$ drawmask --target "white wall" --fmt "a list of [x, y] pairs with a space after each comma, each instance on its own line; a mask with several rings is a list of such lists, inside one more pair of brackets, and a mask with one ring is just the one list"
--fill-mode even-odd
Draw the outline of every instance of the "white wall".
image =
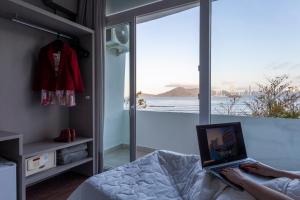
[[157, 149], [164, 149], [183, 153], [194, 154], [198, 154], [198, 147], [196, 131], [196, 126], [198, 123], [198, 118], [196, 114], [182, 113], [156, 112], [146, 111], [137, 111], [137, 145]]
[[125, 53], [118, 56], [108, 50], [106, 52], [105, 75], [105, 107], [104, 130], [104, 150], [111, 148], [123, 143], [128, 143], [128, 141], [124, 141], [125, 135], [129, 136], [129, 126], [126, 127], [126, 121], [129, 121], [128, 115], [129, 117], [128, 111], [124, 111], [123, 105], [124, 101], [124, 91], [125, 57]]
[[[300, 170], [300, 150], [299, 146], [300, 142], [300, 120], [286, 119], [257, 118], [247, 117], [222, 116], [212, 116], [212, 122], [215, 123], [241, 121], [243, 129], [247, 151], [249, 156], [258, 160], [276, 167], [292, 170]], [[185, 153], [199, 154], [196, 132], [195, 126], [198, 124], [198, 118], [197, 114], [181, 113], [167, 113], [143, 111], [137, 111], [137, 145], [158, 149], [165, 149]]]

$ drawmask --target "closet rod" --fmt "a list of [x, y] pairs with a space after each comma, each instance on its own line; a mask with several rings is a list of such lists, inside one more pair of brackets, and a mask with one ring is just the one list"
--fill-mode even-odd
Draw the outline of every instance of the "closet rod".
[[18, 23], [22, 25], [24, 25], [31, 28], [46, 32], [61, 37], [68, 39], [73, 39], [73, 38], [67, 35], [51, 30], [37, 25], [27, 22], [24, 21], [17, 18], [12, 18], [11, 21]]

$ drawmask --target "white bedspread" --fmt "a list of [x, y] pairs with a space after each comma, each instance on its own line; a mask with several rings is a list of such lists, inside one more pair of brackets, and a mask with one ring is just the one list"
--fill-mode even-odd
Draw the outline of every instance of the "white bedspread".
[[[78, 187], [69, 198], [69, 200], [155, 200], [195, 200], [199, 199], [204, 200], [209, 200], [213, 199], [220, 200], [239, 199], [254, 200], [247, 192], [240, 192], [230, 188], [217, 179], [204, 172], [200, 166], [199, 157], [196, 155], [186, 155], [165, 151], [157, 151], [136, 161], [92, 177]], [[280, 179], [276, 179], [264, 183], [269, 187], [273, 188], [287, 194], [295, 199], [300, 199], [300, 183], [298, 180]]]

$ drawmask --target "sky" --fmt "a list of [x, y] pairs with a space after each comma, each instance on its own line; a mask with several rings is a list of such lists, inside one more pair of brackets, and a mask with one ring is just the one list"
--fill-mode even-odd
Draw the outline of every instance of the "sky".
[[[217, 90], [245, 90], [251, 86], [254, 90], [257, 83], [265, 83], [265, 79], [285, 74], [289, 76], [294, 85], [300, 86], [300, 0], [220, 0], [213, 3], [212, 14], [212, 89]], [[199, 77], [197, 69], [199, 61], [199, 7], [176, 14], [137, 25], [137, 90], [146, 93], [158, 94], [178, 86], [189, 87], [198, 87]]]

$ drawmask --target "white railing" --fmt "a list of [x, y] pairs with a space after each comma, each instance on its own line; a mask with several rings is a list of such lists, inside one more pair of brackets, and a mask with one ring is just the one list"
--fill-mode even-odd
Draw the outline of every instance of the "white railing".
[[[247, 151], [249, 156], [270, 165], [290, 170], [300, 170], [300, 120], [296, 119], [285, 119], [263, 118], [246, 117], [222, 115], [212, 115], [212, 123], [219, 123], [240, 121], [242, 124]], [[137, 145], [158, 149], [165, 149], [178, 152], [192, 154], [199, 154], [198, 145], [195, 126], [198, 124], [198, 115], [191, 113], [184, 113], [137, 111]]]
[[[219, 123], [241, 121], [248, 155], [253, 158], [270, 165], [281, 168], [291, 170], [300, 170], [300, 120], [296, 119], [287, 119], [259, 118], [238, 116], [218, 115], [212, 115], [212, 123]], [[161, 112], [145, 111], [137, 111], [137, 145], [139, 146], [157, 149], [163, 149], [190, 154], [199, 154], [196, 130], [196, 126], [198, 123], [198, 114], [192, 113]], [[104, 139], [105, 150], [121, 144], [129, 144], [129, 115], [128, 111], [120, 112], [116, 112], [110, 118], [106, 120]]]

